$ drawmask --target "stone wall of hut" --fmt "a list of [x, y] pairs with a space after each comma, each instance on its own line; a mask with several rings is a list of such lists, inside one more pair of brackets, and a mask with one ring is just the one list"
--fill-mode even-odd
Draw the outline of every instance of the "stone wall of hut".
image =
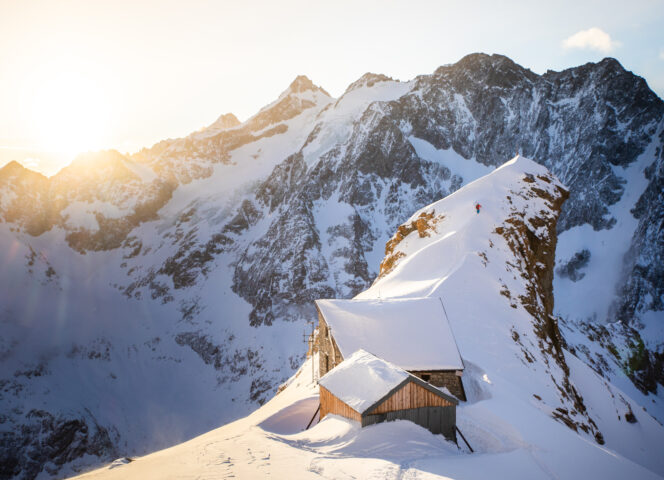
[[344, 360], [339, 349], [332, 337], [331, 331], [321, 314], [319, 312], [319, 325], [316, 340], [316, 344], [319, 355], [319, 378], [326, 374], [326, 373]]

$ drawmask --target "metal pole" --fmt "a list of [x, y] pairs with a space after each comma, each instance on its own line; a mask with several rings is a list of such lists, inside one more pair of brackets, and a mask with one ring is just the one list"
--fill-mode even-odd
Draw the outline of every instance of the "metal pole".
[[315, 418], [316, 415], [319, 411], [321, 407], [321, 404], [319, 403], [318, 407], [315, 412], [310, 421], [305, 429], [306, 431], [310, 427], [312, 423]]
[[455, 426], [456, 431], [460, 434], [461, 437], [472, 453], [474, 453], [474, 451], [467, 441], [466, 439], [458, 427], [459, 426]]

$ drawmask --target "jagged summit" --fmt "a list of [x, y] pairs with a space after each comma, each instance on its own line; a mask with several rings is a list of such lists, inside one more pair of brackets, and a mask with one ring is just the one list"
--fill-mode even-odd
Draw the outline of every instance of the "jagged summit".
[[315, 90], [317, 87], [313, 83], [307, 76], [303, 75], [298, 75], [292, 82], [289, 86], [288, 89], [293, 92], [301, 92], [307, 90]]
[[207, 129], [221, 130], [223, 129], [232, 128], [241, 124], [241, 123], [233, 113], [227, 113], [219, 116], [217, 120], [208, 126]]
[[579, 66], [567, 68], [559, 71], [552, 70], [548, 70], [541, 76], [546, 79], [558, 80], [567, 78], [571, 76], [581, 79], [589, 76], [598, 74], [605, 78], [620, 76], [624, 76], [629, 79], [637, 78], [641, 78], [626, 69], [619, 61], [612, 57], [606, 57], [597, 62], [588, 62]]
[[40, 173], [26, 167], [16, 160], [12, 160], [0, 168], [0, 182], [36, 181], [43, 183], [48, 181], [48, 177]]
[[94, 163], [100, 163], [98, 162], [107, 163], [122, 162], [125, 158], [125, 156], [115, 149], [107, 149], [109, 150], [91, 151], [82, 153], [76, 156], [70, 165], [74, 167], [79, 166], [87, 166]]
[[284, 93], [300, 93], [308, 91], [320, 92], [330, 97], [329, 93], [322, 88], [314, 84], [307, 76], [303, 75], [298, 75], [291, 83]]
[[28, 169], [21, 164], [17, 160], [12, 160], [1, 168], [0, 169], [0, 178], [11, 176], [19, 175]]
[[507, 71], [516, 70], [533, 73], [529, 70], [517, 64], [508, 57], [500, 54], [488, 54], [479, 52], [466, 55], [455, 63], [439, 67], [435, 70], [434, 75], [439, 75], [444, 74], [450, 71], [472, 73], [489, 71]]
[[354, 82], [350, 84], [344, 93], [346, 93], [359, 88], [366, 87], [371, 87], [380, 82], [389, 81], [393, 81], [393, 79], [383, 74], [377, 74], [368, 72]]

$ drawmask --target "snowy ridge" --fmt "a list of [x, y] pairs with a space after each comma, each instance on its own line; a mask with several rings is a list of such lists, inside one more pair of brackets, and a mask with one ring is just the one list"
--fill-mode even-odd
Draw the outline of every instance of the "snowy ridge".
[[[504, 224], [505, 220], [515, 211], [522, 213], [525, 223], [539, 215], [542, 207], [531, 199], [516, 196], [514, 191], [519, 189], [523, 178], [546, 175], [551, 176], [545, 168], [523, 157], [516, 157], [484, 177], [471, 183], [447, 197], [416, 212], [405, 224], [412, 224], [421, 218], [429, 216], [432, 220], [430, 228], [419, 235], [414, 231], [401, 241], [393, 254], [396, 258], [396, 267], [392, 266], [395, 274], [379, 279], [367, 290], [356, 297], [360, 299], [387, 297], [391, 298], [414, 297], [435, 297], [442, 282], [468, 263], [482, 262], [478, 255], [485, 250], [496, 226]], [[557, 180], [553, 179], [552, 183], [543, 184], [551, 194], [565, 187]], [[550, 234], [541, 228], [533, 233], [538, 236]], [[482, 214], [475, 214], [475, 206], [479, 202]], [[449, 303], [447, 296], [443, 296], [444, 302]], [[400, 252], [405, 257], [401, 261]], [[436, 272], [429, 275], [425, 272]], [[414, 279], [409, 281], [409, 275]]]

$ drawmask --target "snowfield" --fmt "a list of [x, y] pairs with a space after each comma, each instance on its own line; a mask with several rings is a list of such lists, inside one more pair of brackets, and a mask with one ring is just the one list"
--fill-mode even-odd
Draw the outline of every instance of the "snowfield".
[[[556, 218], [555, 204], [565, 189], [545, 168], [520, 156], [452, 195], [417, 212], [405, 225], [435, 211], [444, 217], [422, 231], [413, 230], [398, 242], [393, 252], [400, 252], [392, 269], [379, 277], [359, 298], [415, 297], [425, 296], [442, 298], [466, 368], [463, 379], [468, 399], [457, 407], [457, 424], [474, 450], [472, 454], [459, 439], [459, 446], [404, 420], [360, 428], [358, 423], [332, 415], [305, 431], [318, 405], [318, 390], [311, 374], [311, 362], [317, 365], [316, 356], [307, 360], [280, 393], [251, 415], [177, 446], [128, 462], [120, 460], [107, 467], [78, 477], [87, 479], [204, 478], [230, 478], [427, 479], [431, 478], [468, 479], [504, 478], [519, 479], [655, 479], [664, 476], [664, 459], [659, 453], [664, 442], [664, 428], [626, 393], [600, 376], [568, 351], [555, 352], [537, 333], [539, 317], [528, 312], [525, 297], [531, 284], [522, 274], [530, 266], [510, 248], [509, 236], [497, 233], [501, 227], [530, 225], [539, 245], [549, 246], [551, 231], [541, 226], [539, 220]], [[479, 215], [472, 208], [477, 201], [485, 205]], [[528, 301], [540, 301], [545, 292], [540, 292]], [[626, 421], [630, 411], [634, 421]]]
[[[360, 428], [358, 423], [332, 414], [304, 431], [318, 404], [317, 386], [311, 382], [310, 358], [289, 382], [288, 387], [251, 415], [182, 444], [126, 463], [116, 461], [107, 467], [76, 477], [80, 479], [153, 479], [213, 478], [366, 479], [484, 479], [488, 478], [533, 479], [657, 479], [662, 477], [608, 449], [582, 438], [562, 425], [555, 422], [533, 402], [525, 401], [508, 392], [499, 393], [487, 376], [473, 400], [457, 408], [458, 425], [475, 452], [471, 454], [460, 439], [459, 446], [411, 422], [397, 421]], [[506, 423], [507, 418], [521, 418], [517, 424]], [[483, 394], [491, 399], [478, 400]]]

